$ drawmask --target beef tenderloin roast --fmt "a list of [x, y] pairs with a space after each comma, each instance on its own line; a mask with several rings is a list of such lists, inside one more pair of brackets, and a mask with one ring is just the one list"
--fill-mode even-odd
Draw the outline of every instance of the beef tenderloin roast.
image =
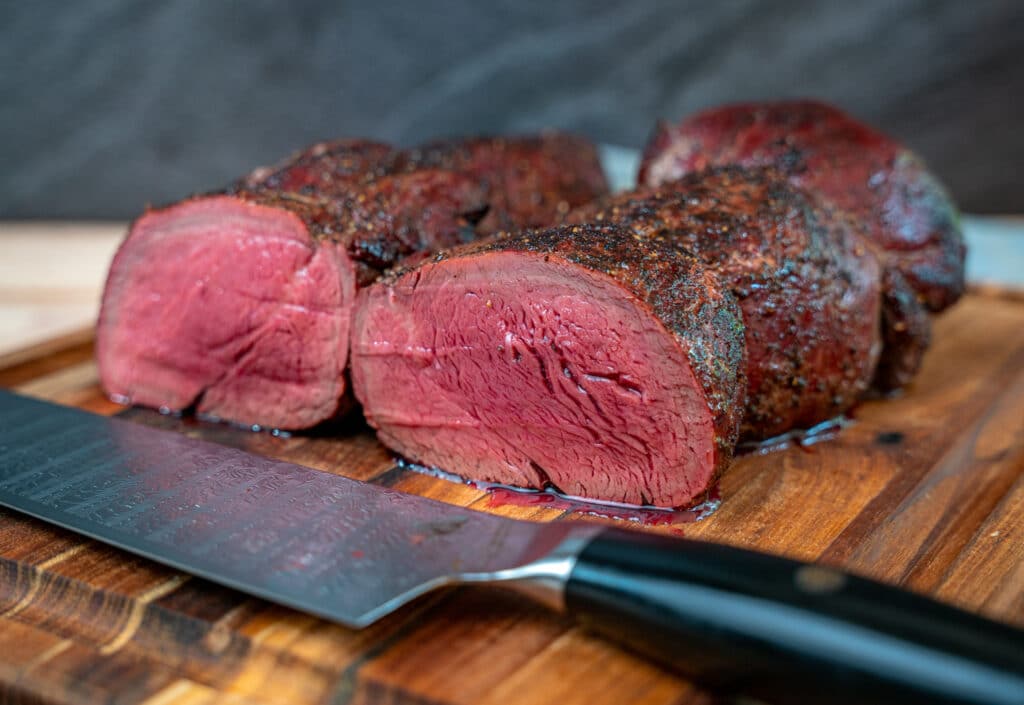
[[627, 228], [608, 225], [581, 225], [507, 235], [457, 248], [390, 274], [360, 293], [354, 317], [350, 366], [354, 391], [381, 442], [408, 458], [471, 478], [534, 488], [551, 487], [568, 494], [604, 500], [668, 506], [686, 505], [701, 498], [731, 458], [741, 418], [745, 388], [743, 328], [737, 303], [715, 275], [671, 238], [641, 237]]

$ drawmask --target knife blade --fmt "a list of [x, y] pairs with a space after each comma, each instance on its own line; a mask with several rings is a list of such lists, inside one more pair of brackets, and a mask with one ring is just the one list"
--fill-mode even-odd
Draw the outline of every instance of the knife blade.
[[391, 490], [117, 419], [97, 416], [0, 391], [0, 504], [216, 582], [357, 628], [363, 627], [419, 595], [445, 583], [526, 565], [546, 554], [571, 533], [567, 525], [514, 522]]
[[575, 522], [541, 524], [501, 518], [137, 424], [38, 401], [0, 390], [0, 505], [242, 591], [360, 629], [428, 591], [447, 585], [484, 583], [517, 590], [668, 666], [712, 685], [780, 703], [960, 703], [1010, 705], [1024, 704], [1024, 632], [887, 586], [830, 569], [735, 548]]

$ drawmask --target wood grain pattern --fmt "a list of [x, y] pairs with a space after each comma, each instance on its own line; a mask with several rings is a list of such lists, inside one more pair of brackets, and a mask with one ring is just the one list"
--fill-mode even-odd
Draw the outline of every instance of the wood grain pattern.
[[[654, 705], [708, 705], [712, 697], [674, 676], [584, 632], [563, 619], [512, 594], [459, 588], [428, 596], [366, 630], [356, 632], [168, 569], [11, 512], [0, 511], [0, 700], [37, 703], [258, 704], [288, 703], [511, 704], [554, 701], [592, 705], [632, 702]], [[741, 456], [721, 481], [722, 506], [710, 519], [694, 524], [654, 528], [844, 566], [1024, 627], [1024, 300], [974, 293], [937, 322], [936, 341], [917, 383], [900, 398], [864, 402], [855, 412], [855, 424], [820, 444]], [[74, 339], [68, 347], [0, 368], [0, 386], [106, 414], [121, 412], [130, 419], [486, 511], [535, 520], [582, 520], [547, 507], [494, 506], [491, 496], [476, 489], [403, 470], [355, 418], [315, 433], [284, 438], [117, 407], [101, 397], [89, 343]]]

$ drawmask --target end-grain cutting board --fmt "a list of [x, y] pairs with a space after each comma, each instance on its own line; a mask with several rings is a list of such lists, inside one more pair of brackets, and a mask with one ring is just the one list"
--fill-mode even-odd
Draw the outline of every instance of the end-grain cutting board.
[[[455, 590], [428, 598], [359, 633], [224, 589], [12, 513], [0, 512], [0, 698], [49, 703], [432, 703], [684, 704], [709, 702], [707, 697], [676, 677], [623, 652], [510, 594]], [[921, 375], [902, 397], [860, 405], [853, 426], [816, 446], [742, 455], [721, 481], [722, 508], [702, 523], [655, 528], [846, 567], [1024, 627], [1024, 298], [975, 292], [937, 321], [934, 344]], [[284, 438], [189, 422], [134, 409], [129, 418], [462, 505], [535, 520], [579, 520], [544, 507], [490, 506], [489, 496], [473, 488], [402, 470], [362, 425], [354, 421], [329, 434]], [[101, 413], [121, 412], [99, 392], [90, 342], [70, 339], [69, 346], [0, 369], [0, 386]]]

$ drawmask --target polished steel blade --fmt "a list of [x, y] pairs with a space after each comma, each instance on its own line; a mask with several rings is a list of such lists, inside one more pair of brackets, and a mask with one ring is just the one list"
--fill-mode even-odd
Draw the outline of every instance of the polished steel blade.
[[26, 398], [0, 389], [0, 504], [222, 584], [359, 628], [428, 590], [471, 574], [486, 574], [522, 566], [543, 556], [569, 533], [565, 525], [545, 525], [504, 519], [140, 425]]

